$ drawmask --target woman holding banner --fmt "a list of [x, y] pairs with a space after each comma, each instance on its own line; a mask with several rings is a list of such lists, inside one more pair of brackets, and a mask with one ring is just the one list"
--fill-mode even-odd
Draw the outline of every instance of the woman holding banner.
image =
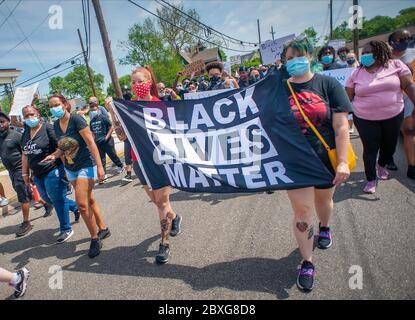
[[[332, 244], [332, 240], [329, 223], [333, 208], [333, 196], [336, 186], [346, 181], [350, 174], [348, 163], [348, 150], [349, 138], [347, 117], [351, 109], [351, 105], [343, 87], [336, 79], [320, 74], [314, 74], [310, 69], [311, 57], [313, 48], [306, 39], [301, 40], [297, 39], [287, 43], [283, 58], [290, 77], [287, 82], [287, 92], [293, 113], [304, 135], [323, 163], [335, 178], [330, 185], [289, 190], [288, 194], [294, 213], [294, 219], [293, 228], [303, 260], [297, 279], [297, 286], [303, 291], [312, 291], [314, 284], [315, 267], [312, 262], [312, 256], [314, 235], [312, 207], [314, 207], [320, 220], [318, 240], [318, 248], [327, 250]], [[317, 130], [331, 148], [337, 148], [337, 167], [333, 168], [324, 145], [314, 132], [310, 124]]]
[[[133, 169], [144, 188], [151, 201], [156, 205], [159, 215], [162, 239], [159, 245], [159, 251], [155, 259], [157, 263], [163, 264], [169, 261], [170, 252], [169, 235], [173, 237], [178, 235], [181, 231], [181, 227], [182, 217], [174, 212], [171, 206], [169, 199], [171, 191], [171, 187], [167, 185], [161, 185], [153, 186], [152, 190], [149, 189], [147, 182], [138, 162], [139, 160], [133, 150], [132, 151]], [[155, 77], [152, 70], [148, 65], [144, 67], [140, 67], [133, 71], [132, 76], [132, 90], [137, 98], [137, 101], [160, 101]], [[108, 97], [106, 100], [106, 105], [108, 109], [112, 108], [112, 98]]]

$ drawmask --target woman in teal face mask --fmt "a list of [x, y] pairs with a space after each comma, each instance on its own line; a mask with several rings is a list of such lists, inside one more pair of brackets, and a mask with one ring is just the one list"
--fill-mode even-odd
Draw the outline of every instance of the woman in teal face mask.
[[76, 202], [67, 198], [67, 183], [64, 179], [65, 173], [61, 159], [59, 158], [49, 162], [42, 162], [43, 159], [53, 153], [57, 150], [57, 140], [53, 125], [41, 122], [39, 111], [33, 106], [26, 106], [22, 111], [26, 127], [22, 139], [22, 166], [23, 178], [26, 185], [30, 187], [29, 170], [31, 171], [37, 188], [42, 198], [50, 207], [54, 207], [60, 223], [60, 233], [57, 239], [57, 243], [63, 243], [73, 236], [73, 232], [69, 217], [69, 210], [75, 213], [75, 221], [79, 221], [79, 213]]
[[340, 64], [336, 62], [336, 56], [335, 49], [331, 46], [325, 46], [320, 49], [320, 50], [318, 54], [318, 58], [319, 62], [321, 62], [323, 66], [323, 70], [330, 70], [344, 68], [347, 66], [345, 65], [340, 65]]
[[[400, 128], [404, 118], [404, 103], [402, 91], [406, 94], [411, 102], [415, 104], [415, 87], [410, 70], [406, 64], [400, 60], [392, 58], [391, 50], [386, 43], [379, 41], [371, 41], [362, 48], [361, 67], [353, 72], [346, 83], [346, 89], [354, 108], [354, 123], [358, 131], [363, 144], [363, 158], [367, 183], [363, 191], [371, 194], [375, 193], [378, 180], [389, 180], [389, 173], [385, 166], [390, 164], [397, 145]], [[411, 114], [409, 121], [413, 121], [415, 112]]]
[[319, 139], [308, 125], [303, 117], [287, 84], [286, 89], [294, 116], [302, 132], [327, 169], [333, 177], [333, 182], [328, 185], [297, 189], [287, 191], [294, 213], [293, 229], [303, 260], [297, 279], [297, 285], [301, 290], [308, 291], [313, 290], [315, 269], [312, 260], [314, 234], [313, 219], [313, 208], [315, 208], [320, 222], [318, 236], [318, 248], [327, 249], [332, 245], [332, 240], [329, 223], [333, 208], [333, 196], [336, 186], [346, 181], [350, 174], [348, 163], [348, 151], [349, 137], [347, 115], [352, 110], [350, 102], [342, 85], [335, 79], [327, 76], [312, 72], [314, 65], [311, 61], [312, 47], [305, 38], [304, 40], [294, 40], [287, 45], [283, 59], [286, 63], [286, 69], [290, 77], [288, 80], [299, 103], [301, 108], [332, 149], [337, 148], [337, 168], [333, 169], [326, 150]]
[[81, 215], [86, 224], [91, 237], [91, 241], [88, 256], [93, 258], [99, 255], [102, 247], [102, 240], [110, 236], [111, 234], [104, 221], [103, 216], [94, 196], [93, 191], [96, 180], [104, 180], [105, 174], [100, 155], [92, 134], [84, 118], [77, 114], [70, 114], [71, 106], [63, 96], [55, 95], [50, 98], [49, 103], [49, 107], [53, 117], [57, 119], [54, 123], [54, 130], [56, 134], [58, 142], [58, 147], [57, 151], [46, 157], [42, 162], [50, 162], [62, 157], [64, 160], [65, 171], [68, 179], [74, 188], [76, 201]]

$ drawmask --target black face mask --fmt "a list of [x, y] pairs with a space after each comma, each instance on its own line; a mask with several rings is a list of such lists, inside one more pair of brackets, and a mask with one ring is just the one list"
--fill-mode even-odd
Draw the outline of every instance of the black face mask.
[[348, 59], [346, 60], [348, 65], [353, 65], [354, 64], [356, 60], [354, 59]]
[[218, 83], [220, 81], [220, 77], [218, 76], [214, 76], [210, 78], [211, 85], [212, 83], [213, 85]]
[[252, 84], [257, 82], [261, 79], [260, 78], [259, 76], [250, 76], [249, 79], [249, 83]]

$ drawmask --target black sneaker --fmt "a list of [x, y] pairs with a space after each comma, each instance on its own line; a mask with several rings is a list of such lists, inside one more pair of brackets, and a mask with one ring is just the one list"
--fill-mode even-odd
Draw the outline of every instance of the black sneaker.
[[90, 244], [90, 248], [88, 254], [89, 258], [93, 258], [99, 255], [102, 247], [102, 242], [98, 239], [92, 239]]
[[317, 243], [318, 248], [321, 249], [327, 249], [331, 247], [332, 245], [332, 238], [331, 234], [330, 229], [329, 227], [321, 227], [319, 224], [319, 233]]
[[21, 237], [27, 235], [33, 228], [33, 226], [29, 223], [31, 222], [23, 222], [19, 227], [18, 233], [17, 231], [16, 234], [17, 237]]
[[132, 176], [132, 175], [129, 171], [124, 178], [123, 177], [122, 181], [127, 182], [131, 182], [133, 181]]
[[159, 251], [155, 258], [156, 263], [163, 264], [169, 261], [170, 249], [168, 244], [164, 244], [160, 243], [159, 247]]
[[75, 217], [75, 223], [78, 223], [80, 219], [80, 213], [78, 209], [77, 210], [73, 212]]
[[389, 170], [393, 171], [397, 171], [398, 169], [398, 168], [393, 159], [392, 159], [390, 163], [386, 165], [386, 168]]
[[407, 177], [411, 179], [415, 179], [415, 166], [408, 166], [407, 175]]
[[52, 215], [53, 207], [54, 209], [53, 205], [47, 203], [44, 205], [45, 211], [45, 212], [43, 216], [44, 218], [48, 217]]
[[304, 261], [299, 271], [297, 279], [297, 287], [301, 290], [306, 291], [304, 292], [309, 292], [313, 289], [314, 285], [315, 268], [313, 264], [312, 263], [308, 261]]
[[109, 228], [105, 228], [107, 229], [101, 230], [98, 232], [98, 238], [101, 240], [103, 240], [111, 236], [111, 231], [110, 233]]
[[172, 226], [170, 234], [170, 236], [174, 237], [180, 234], [181, 232], [181, 230], [182, 216], [181, 216], [178, 214], [176, 214], [176, 218], [172, 221]]
[[25, 293], [27, 288], [27, 282], [29, 278], [30, 274], [29, 270], [25, 268], [20, 269], [22, 270], [17, 271], [20, 277], [20, 281], [15, 285], [13, 286], [15, 290], [14, 295], [15, 299], [16, 298], [22, 297]]
[[274, 191], [270, 190], [268, 190], [267, 189], [266, 194], [274, 194]]

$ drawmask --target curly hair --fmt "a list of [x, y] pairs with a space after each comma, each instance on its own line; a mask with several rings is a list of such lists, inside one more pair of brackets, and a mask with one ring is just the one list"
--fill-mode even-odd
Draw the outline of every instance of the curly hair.
[[318, 54], [318, 60], [321, 61], [321, 59], [325, 51], [330, 50], [332, 52], [333, 56], [333, 61], [335, 61], [336, 57], [336, 50], [331, 46], [323, 46], [320, 50]]
[[386, 67], [388, 66], [388, 62], [392, 59], [392, 53], [389, 47], [385, 42], [381, 41], [370, 41], [368, 44], [371, 46], [374, 59], [382, 66]]
[[206, 70], [208, 74], [211, 69], [219, 69], [221, 73], [223, 72], [224, 68], [223, 64], [219, 62], [213, 62], [209, 63], [206, 67]]

